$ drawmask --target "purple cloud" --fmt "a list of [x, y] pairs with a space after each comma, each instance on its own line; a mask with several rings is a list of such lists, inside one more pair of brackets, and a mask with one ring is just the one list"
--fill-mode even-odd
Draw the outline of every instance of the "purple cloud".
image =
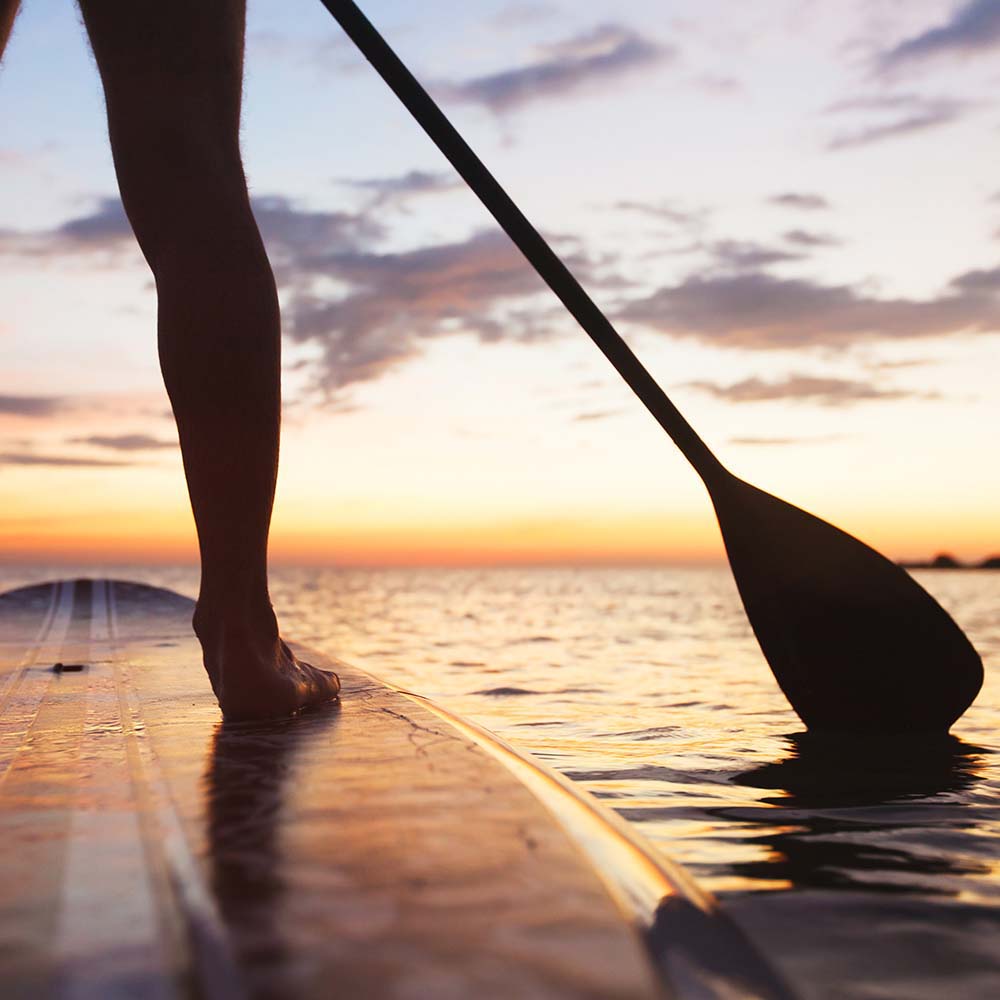
[[595, 82], [605, 82], [674, 57], [674, 50], [649, 41], [631, 29], [617, 24], [604, 24], [575, 37], [542, 47], [539, 59], [529, 65], [454, 83], [441, 83], [436, 89], [444, 96], [453, 100], [481, 104], [495, 112], [507, 111], [543, 98], [561, 97], [578, 91]]
[[979, 54], [1000, 46], [1000, 0], [972, 0], [957, 7], [947, 21], [904, 40], [881, 54], [877, 62], [880, 72], [890, 72], [902, 67], [941, 56], [966, 56]]

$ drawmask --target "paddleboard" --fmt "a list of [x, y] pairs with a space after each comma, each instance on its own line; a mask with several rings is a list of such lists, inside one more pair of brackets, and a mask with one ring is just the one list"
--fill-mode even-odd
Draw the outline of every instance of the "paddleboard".
[[5, 998], [182, 998], [504, 998], [791, 997], [788, 987], [696, 883], [583, 790], [471, 722], [312, 649], [292, 644], [298, 656], [341, 674], [341, 701], [280, 722], [222, 724], [190, 625], [193, 601], [172, 592], [119, 580], [64, 580], [0, 594], [0, 990]]

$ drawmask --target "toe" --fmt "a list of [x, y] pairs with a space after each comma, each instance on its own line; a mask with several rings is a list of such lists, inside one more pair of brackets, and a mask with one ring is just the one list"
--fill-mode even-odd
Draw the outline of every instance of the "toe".
[[322, 669], [300, 661], [300, 668], [307, 679], [311, 690], [310, 703], [318, 703], [334, 699], [338, 697], [341, 685], [338, 675], [334, 672]]
[[328, 697], [332, 698], [338, 696], [341, 686], [339, 677], [335, 672], [312, 667], [319, 691]]

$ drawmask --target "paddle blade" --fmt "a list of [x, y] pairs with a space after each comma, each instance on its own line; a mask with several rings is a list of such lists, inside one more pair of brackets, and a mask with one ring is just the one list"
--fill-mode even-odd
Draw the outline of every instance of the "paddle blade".
[[781, 689], [803, 722], [812, 730], [867, 732], [946, 731], [972, 703], [983, 682], [982, 660], [960, 628], [938, 603], [904, 570], [852, 536], [810, 514], [731, 476], [709, 487], [734, 575], [751, 626]]

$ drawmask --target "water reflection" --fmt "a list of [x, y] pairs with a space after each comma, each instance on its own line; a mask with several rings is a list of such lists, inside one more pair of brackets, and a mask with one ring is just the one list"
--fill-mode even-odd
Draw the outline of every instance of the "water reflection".
[[992, 751], [968, 743], [950, 734], [934, 737], [923, 735], [907, 740], [898, 736], [881, 739], [799, 732], [787, 736], [791, 752], [785, 759], [746, 771], [733, 778], [735, 783], [755, 788], [781, 790], [785, 795], [761, 800], [786, 807], [829, 808], [877, 805], [906, 799], [929, 798], [943, 793], [968, 789], [979, 780], [984, 766], [983, 756]]
[[[917, 577], [967, 631], [988, 665], [986, 686], [956, 730], [968, 741], [937, 750], [916, 765], [887, 751], [829, 754], [785, 733], [797, 726], [759, 654], [727, 568], [420, 570], [355, 570], [282, 567], [272, 572], [271, 591], [288, 632], [414, 691], [429, 695], [572, 774], [634, 822], [669, 855], [688, 864], [702, 884], [751, 917], [755, 930], [774, 928], [766, 940], [775, 955], [790, 956], [815, 997], [997, 997], [997, 918], [1000, 895], [1000, 615], [1000, 572], [920, 572]], [[196, 568], [0, 567], [1, 589], [44, 579], [107, 574], [143, 580], [194, 595], [199, 587]], [[539, 692], [514, 696], [469, 693], [500, 687]], [[901, 884], [922, 886], [922, 896], [878, 891]], [[845, 982], [847, 968], [866, 981], [854, 990]], [[884, 972], [876, 988], [868, 981], [877, 966]], [[779, 866], [791, 872], [791, 882], [781, 881]], [[525, 642], [543, 634], [557, 642]], [[809, 891], [811, 885], [832, 886], [834, 891]]]
[[336, 702], [291, 719], [262, 723], [220, 723], [216, 731], [205, 777], [208, 808], [207, 829], [212, 885], [219, 909], [242, 968], [247, 970], [259, 996], [281, 996], [278, 974], [289, 953], [281, 905], [286, 886], [286, 867], [278, 834], [278, 821], [283, 811], [297, 758], [306, 746], [321, 735], [328, 737], [338, 718], [340, 705]]
[[761, 961], [760, 953], [751, 945], [743, 932], [719, 910], [704, 911], [678, 895], [669, 895], [662, 900], [645, 935], [647, 944], [656, 963], [662, 967], [679, 995], [686, 997], [719, 997], [719, 984], [727, 984], [725, 996], [755, 997], [759, 1000], [795, 1000], [796, 995], [776, 971]]
[[[749, 880], [786, 880], [791, 887], [832, 888], [864, 888], [868, 891], [956, 895], [960, 888], [950, 877], [990, 874], [990, 865], [976, 856], [969, 828], [979, 817], [969, 810], [970, 790], [981, 780], [988, 750], [952, 737], [877, 740], [798, 733], [789, 736], [790, 752], [787, 758], [742, 772], [732, 779], [735, 784], [776, 792], [759, 800], [778, 809], [709, 809], [716, 817], [760, 825], [762, 832], [744, 839], [765, 849], [761, 858], [729, 866], [730, 872]], [[934, 839], [928, 839], [928, 826], [934, 829]]]

